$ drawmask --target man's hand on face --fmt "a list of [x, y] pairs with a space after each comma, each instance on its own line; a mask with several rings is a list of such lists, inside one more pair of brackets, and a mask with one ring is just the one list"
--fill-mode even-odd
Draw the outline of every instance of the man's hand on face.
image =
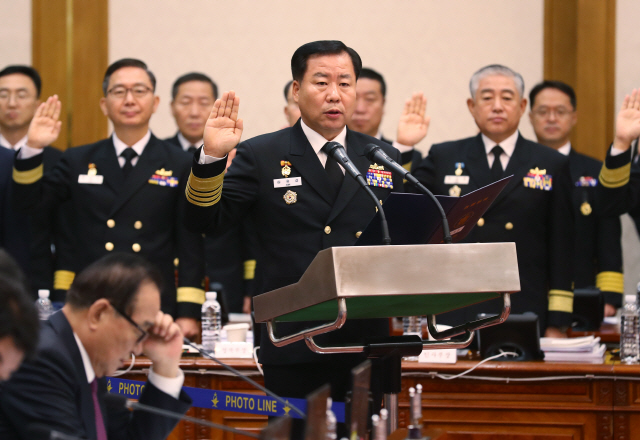
[[616, 119], [615, 134], [613, 145], [614, 148], [625, 151], [630, 147], [632, 141], [640, 136], [640, 89], [634, 89], [630, 96], [626, 95]]
[[426, 137], [430, 122], [430, 117], [425, 117], [427, 101], [422, 92], [415, 93], [406, 101], [404, 109], [399, 121], [397, 135], [397, 142], [403, 145], [409, 146], [413, 146]]
[[61, 104], [57, 95], [49, 97], [45, 102], [40, 104], [30, 124], [27, 137], [27, 145], [28, 147], [41, 149], [53, 143], [59, 136], [61, 128], [60, 114], [61, 110]]
[[183, 336], [179, 326], [173, 321], [172, 317], [159, 311], [156, 316], [154, 324], [149, 330], [149, 337], [143, 343], [142, 348], [143, 354], [147, 356], [152, 362], [154, 372], [162, 376], [171, 378], [177, 377], [179, 368], [179, 362], [182, 354]]
[[221, 98], [215, 101], [213, 108], [206, 123], [204, 133], [204, 151], [206, 155], [218, 158], [221, 158], [228, 154], [240, 141], [243, 129], [243, 123], [242, 119], [238, 119], [239, 99], [233, 91], [223, 93]]

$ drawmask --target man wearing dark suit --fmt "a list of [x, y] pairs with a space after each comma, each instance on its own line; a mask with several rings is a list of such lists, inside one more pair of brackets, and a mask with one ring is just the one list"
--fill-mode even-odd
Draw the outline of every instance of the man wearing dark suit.
[[577, 120], [575, 91], [568, 85], [558, 81], [544, 81], [533, 88], [529, 94], [531, 109], [529, 116], [539, 143], [548, 146], [569, 157], [570, 172], [573, 185], [573, 206], [575, 225], [574, 288], [596, 287], [603, 292], [605, 301], [605, 316], [614, 316], [617, 308], [621, 306], [624, 289], [624, 281], [622, 271], [621, 227], [619, 216], [603, 216], [596, 200], [596, 188], [602, 163], [597, 160], [576, 151], [570, 141], [571, 132]]
[[[41, 161], [40, 148], [58, 136], [60, 103], [55, 96], [48, 99], [33, 119], [27, 144], [21, 151], [14, 165], [14, 196], [20, 207], [26, 210], [37, 210], [39, 206], [60, 203], [68, 200], [72, 203], [76, 229], [74, 257], [76, 271], [80, 271], [90, 263], [113, 251], [140, 253], [158, 268], [164, 277], [162, 309], [173, 315], [187, 337], [198, 334], [197, 320], [204, 297], [202, 282], [204, 276], [202, 236], [185, 230], [183, 220], [185, 200], [182, 196], [189, 173], [190, 157], [172, 146], [156, 138], [149, 130], [149, 121], [160, 100], [154, 95], [155, 79], [144, 63], [133, 59], [122, 59], [107, 68], [103, 85], [105, 96], [99, 104], [114, 125], [113, 136], [96, 143], [67, 150], [51, 173], [43, 178], [39, 168]], [[175, 259], [180, 262], [177, 291], [174, 273]]]
[[[210, 283], [216, 283], [222, 286], [221, 298], [222, 306], [227, 312], [238, 313], [242, 312], [245, 297], [248, 296], [254, 282], [256, 262], [252, 243], [256, 235], [251, 233], [251, 228], [244, 222], [217, 236], [206, 236], [204, 240], [206, 268]], [[192, 155], [197, 147], [201, 146], [205, 124], [218, 93], [218, 87], [210, 77], [201, 73], [192, 72], [181, 76], [173, 83], [171, 108], [172, 114], [178, 127], [178, 131], [175, 136], [164, 140]], [[233, 158], [229, 157], [229, 164]]]
[[[321, 149], [330, 140], [346, 146], [350, 160], [366, 176], [372, 163], [364, 156], [364, 145], [375, 143], [394, 159], [399, 161], [399, 151], [375, 138], [346, 129], [346, 123], [355, 106], [355, 84], [362, 64], [356, 52], [339, 41], [320, 41], [306, 44], [297, 49], [292, 58], [293, 96], [301, 111], [301, 119], [292, 127], [244, 141], [238, 147], [238, 154], [224, 176], [224, 156], [235, 147], [241, 137], [243, 122], [238, 117], [239, 98], [232, 92], [225, 93], [215, 104], [205, 130], [204, 149], [196, 156], [186, 193], [189, 202], [186, 218], [192, 228], [199, 231], [223, 230], [247, 216], [256, 220], [258, 236], [264, 255], [265, 292], [297, 281], [319, 251], [335, 246], [352, 246], [375, 213], [374, 205], [366, 193]], [[276, 393], [287, 396], [302, 397], [325, 382], [331, 383], [334, 400], [342, 401], [348, 388], [349, 370], [363, 359], [358, 355], [317, 355], [300, 342], [280, 348], [274, 346], [263, 331], [259, 356], [264, 369], [265, 385]], [[388, 320], [358, 320], [346, 323], [343, 329], [317, 337], [322, 344], [352, 342], [388, 334]], [[402, 179], [388, 176], [388, 187], [371, 186], [371, 190], [383, 201], [393, 191], [402, 191]], [[284, 325], [277, 331], [287, 335], [311, 324], [307, 322]], [[288, 179], [291, 186], [278, 184]]]
[[347, 126], [352, 130], [367, 134], [392, 145], [401, 152], [401, 165], [409, 171], [413, 171], [418, 166], [422, 159], [421, 153], [413, 147], [425, 137], [428, 126], [423, 131], [415, 132], [411, 130], [415, 125], [408, 119], [415, 117], [415, 113], [422, 113], [417, 116], [424, 118], [426, 107], [426, 98], [420, 93], [415, 93], [406, 103], [398, 125], [397, 141], [392, 141], [383, 137], [380, 127], [384, 111], [386, 96], [386, 84], [382, 75], [371, 68], [363, 68], [356, 86], [357, 97], [355, 110]]
[[[473, 75], [470, 83], [471, 97], [466, 103], [481, 133], [474, 137], [432, 146], [427, 157], [413, 174], [434, 193], [455, 196], [463, 195], [507, 176], [515, 175], [465, 240], [469, 242], [515, 242], [518, 256], [521, 291], [512, 296], [512, 313], [534, 312], [538, 315], [543, 335], [560, 337], [571, 323], [573, 300], [571, 283], [573, 240], [570, 177], [568, 159], [552, 149], [524, 139], [518, 132], [518, 123], [526, 108], [526, 98], [523, 98], [524, 82], [519, 74], [504, 66], [492, 65], [481, 69]], [[443, 315], [442, 322], [451, 323], [474, 319], [479, 312], [498, 313], [498, 304], [488, 302]]]
[[[34, 294], [39, 289], [51, 289], [53, 285], [54, 259], [51, 249], [56, 235], [65, 231], [66, 226], [62, 210], [42, 211], [28, 216], [9, 207], [3, 214], [6, 227], [9, 231], [0, 242], [0, 246], [4, 246], [19, 263], [23, 270], [28, 276], [30, 289]], [[40, 96], [42, 84], [39, 73], [33, 67], [21, 65], [10, 65], [0, 71], [0, 146], [2, 150], [17, 151], [26, 144], [29, 125], [40, 103]], [[48, 146], [43, 149], [43, 173], [49, 173], [62, 154], [57, 148]]]
[[107, 392], [108, 382], [105, 376], [113, 374], [132, 353], [146, 355], [152, 362], [148, 380], [140, 397], [140, 402], [176, 412], [185, 413], [192, 402], [181, 389], [185, 377], [179, 367], [183, 339], [179, 328], [169, 315], [160, 312], [160, 287], [163, 279], [152, 265], [137, 255], [117, 253], [107, 256], [95, 262], [78, 275], [68, 293], [65, 306], [42, 325], [36, 358], [25, 363], [2, 388], [0, 399], [0, 436], [3, 440], [49, 438], [48, 433], [39, 436], [29, 432], [34, 424], [75, 437], [101, 440], [114, 439], [164, 439], [177, 424], [175, 420], [106, 405], [103, 397]]

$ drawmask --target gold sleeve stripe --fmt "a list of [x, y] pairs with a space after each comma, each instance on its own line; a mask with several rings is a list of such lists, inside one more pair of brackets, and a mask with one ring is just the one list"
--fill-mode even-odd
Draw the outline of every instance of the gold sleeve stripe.
[[407, 171], [411, 171], [412, 164], [411, 160], [410, 162], [408, 162], [402, 165]]
[[178, 287], [177, 290], [177, 302], [189, 302], [199, 304], [203, 304], [205, 300], [205, 293], [203, 289], [196, 288], [190, 287]]
[[604, 164], [600, 173], [599, 180], [602, 185], [607, 188], [618, 188], [625, 185], [629, 182], [630, 176], [631, 163], [623, 166], [615, 169], [608, 169]]
[[224, 173], [214, 177], [205, 179], [198, 178], [191, 173], [188, 180], [185, 191], [186, 197], [189, 202], [197, 206], [207, 207], [215, 204], [220, 200]]
[[33, 169], [25, 171], [19, 171], [13, 167], [13, 181], [19, 184], [25, 185], [34, 183], [41, 179], [43, 175], [43, 164], [40, 164], [39, 166]]
[[624, 276], [621, 272], [605, 271], [597, 274], [596, 279], [596, 287], [600, 289], [601, 291], [612, 292], [623, 294], [624, 292]]
[[253, 280], [255, 277], [256, 260], [248, 260], [244, 261], [244, 280]]
[[573, 292], [569, 291], [559, 290], [553, 289], [549, 291], [549, 302], [548, 311], [555, 311], [571, 313], [573, 312]]
[[61, 270], [57, 270], [54, 274], [54, 290], [68, 290], [70, 287], [75, 277], [75, 273], [71, 271]]

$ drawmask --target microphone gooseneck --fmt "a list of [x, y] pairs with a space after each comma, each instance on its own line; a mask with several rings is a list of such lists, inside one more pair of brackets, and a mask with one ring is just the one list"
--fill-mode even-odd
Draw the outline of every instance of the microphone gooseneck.
[[375, 144], [371, 143], [366, 145], [364, 151], [368, 159], [375, 163], [382, 164], [400, 175], [405, 179], [413, 184], [424, 194], [430, 197], [436, 205], [441, 215], [444, 239], [445, 244], [452, 244], [452, 239], [450, 233], [448, 221], [446, 215], [442, 206], [433, 193], [418, 181], [412, 174], [386, 154], [382, 148]]
[[377, 211], [381, 219], [381, 225], [384, 245], [390, 245], [391, 243], [387, 222], [382, 205], [376, 196], [367, 184], [361, 173], [348, 157], [343, 146], [337, 142], [327, 142], [322, 148], [328, 157], [336, 161], [354, 178], [373, 200], [377, 208]]
[[184, 344], [188, 345], [197, 350], [202, 355], [214, 361], [223, 367], [247, 382], [259, 390], [274, 398], [284, 406], [288, 406], [295, 412], [300, 415], [302, 419], [306, 419], [305, 413], [295, 406], [287, 402], [279, 396], [264, 387], [238, 371], [234, 368], [224, 363], [214, 356], [208, 351], [197, 346], [191, 341], [185, 337], [183, 339]]

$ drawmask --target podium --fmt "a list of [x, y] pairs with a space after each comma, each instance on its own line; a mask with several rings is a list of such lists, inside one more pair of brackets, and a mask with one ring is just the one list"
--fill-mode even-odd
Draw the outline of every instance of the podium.
[[[303, 339], [311, 351], [322, 354], [343, 353], [363, 353], [370, 357], [383, 357], [385, 352], [393, 351], [396, 355], [395, 370], [389, 374], [397, 376], [396, 392], [385, 395], [385, 404], [390, 412], [389, 423], [391, 432], [397, 428], [397, 395], [400, 379], [400, 352], [404, 355], [417, 355], [423, 349], [450, 348], [464, 348], [471, 343], [475, 330], [504, 322], [510, 311], [510, 294], [520, 290], [515, 243], [470, 243], [466, 244], [450, 244], [336, 247], [319, 252], [298, 282], [254, 297], [255, 321], [266, 324], [270, 339], [277, 346], [284, 346]], [[320, 346], [314, 340], [314, 336], [340, 329], [348, 319], [380, 318], [427, 315], [429, 333], [436, 341], [421, 340], [416, 335], [412, 341], [406, 337], [389, 338], [385, 341], [350, 341], [341, 346]], [[445, 331], [437, 331], [436, 316], [442, 313], [491, 299], [502, 296], [503, 306], [497, 315], [459, 325]], [[321, 321], [326, 323], [288, 335], [279, 335], [277, 331], [278, 322]]]

